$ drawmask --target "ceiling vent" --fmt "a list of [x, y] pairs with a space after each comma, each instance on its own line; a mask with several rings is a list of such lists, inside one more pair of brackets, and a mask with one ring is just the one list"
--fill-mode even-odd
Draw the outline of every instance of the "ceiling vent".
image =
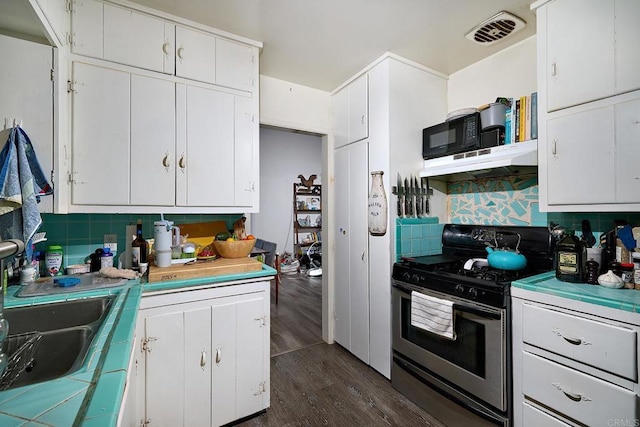
[[465, 37], [472, 41], [485, 46], [489, 46], [518, 31], [524, 27], [526, 23], [518, 17], [506, 11], [502, 11], [478, 25], [468, 32]]

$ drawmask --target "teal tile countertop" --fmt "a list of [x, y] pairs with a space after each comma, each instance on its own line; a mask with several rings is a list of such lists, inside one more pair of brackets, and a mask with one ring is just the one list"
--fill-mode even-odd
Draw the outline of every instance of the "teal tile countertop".
[[552, 271], [512, 282], [511, 286], [520, 289], [552, 295], [597, 305], [635, 313], [640, 313], [640, 290], [630, 289], [614, 289], [592, 284], [563, 282], [555, 278], [555, 272]]
[[276, 270], [264, 265], [261, 271], [246, 273], [169, 282], [144, 283], [139, 280], [131, 280], [125, 285], [119, 287], [30, 298], [14, 297], [20, 286], [10, 286], [5, 297], [5, 308], [109, 295], [114, 295], [116, 299], [103, 324], [94, 339], [81, 368], [71, 374], [52, 380], [0, 392], [0, 426], [6, 427], [21, 426], [116, 426], [124, 394], [128, 366], [134, 342], [134, 335], [138, 309], [143, 292], [172, 290], [203, 285], [226, 286], [238, 281], [271, 277], [275, 276]]

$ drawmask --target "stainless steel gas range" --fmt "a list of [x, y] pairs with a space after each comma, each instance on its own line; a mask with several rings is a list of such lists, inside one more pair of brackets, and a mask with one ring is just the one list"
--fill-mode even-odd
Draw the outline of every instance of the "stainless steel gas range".
[[[442, 236], [443, 254], [406, 259], [394, 264], [392, 276], [392, 336], [393, 358], [391, 380], [394, 387], [447, 425], [492, 425], [509, 426], [512, 422], [512, 403], [510, 282], [514, 280], [553, 269], [554, 242], [546, 227], [533, 227], [466, 225], [446, 224]], [[414, 299], [428, 298], [451, 306], [451, 321], [453, 325], [453, 337], [442, 335], [412, 324], [412, 293]], [[517, 270], [500, 270], [489, 267], [486, 261], [488, 245], [500, 248], [518, 249], [527, 259], [526, 267]]]

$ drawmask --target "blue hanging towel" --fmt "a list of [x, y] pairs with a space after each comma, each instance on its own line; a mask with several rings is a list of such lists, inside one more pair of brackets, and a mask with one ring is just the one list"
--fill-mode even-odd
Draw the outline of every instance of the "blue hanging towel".
[[0, 153], [0, 235], [1, 239], [17, 238], [22, 240], [25, 244], [25, 253], [27, 260], [31, 261], [32, 249], [31, 239], [43, 222], [38, 209], [39, 197], [52, 194], [53, 190], [46, 178], [39, 163], [31, 141], [25, 131], [21, 127], [17, 126], [11, 130], [8, 140]]

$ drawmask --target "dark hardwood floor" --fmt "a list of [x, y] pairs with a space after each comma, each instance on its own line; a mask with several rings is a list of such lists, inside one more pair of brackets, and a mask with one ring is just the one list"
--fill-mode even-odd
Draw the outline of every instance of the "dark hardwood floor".
[[384, 426], [443, 426], [438, 421], [393, 389], [389, 380], [362, 362], [338, 344], [328, 345], [321, 340], [321, 278], [311, 278], [302, 273], [294, 276], [283, 275], [279, 290], [279, 304], [275, 304], [275, 285], [272, 285], [271, 306], [271, 406], [265, 413], [238, 424], [245, 427], [262, 426], [365, 426], [369, 427]]

